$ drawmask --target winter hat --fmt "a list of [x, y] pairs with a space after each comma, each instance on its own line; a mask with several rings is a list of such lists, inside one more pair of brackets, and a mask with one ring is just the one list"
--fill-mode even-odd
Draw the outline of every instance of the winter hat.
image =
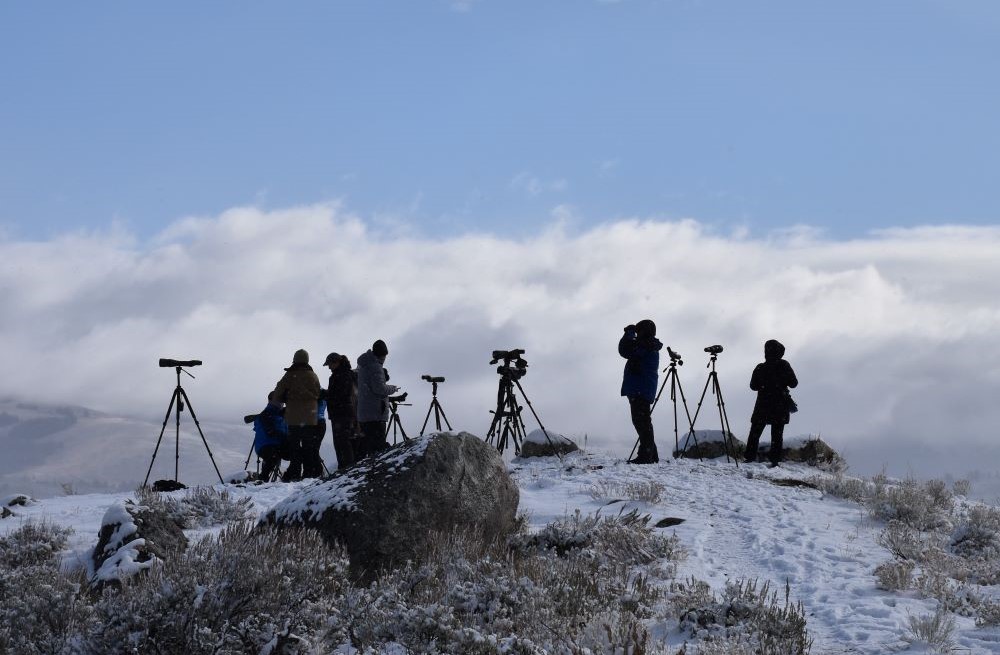
[[309, 356], [307, 351], [303, 349], [299, 349], [294, 353], [292, 363], [295, 364], [308, 364], [309, 360]]
[[383, 357], [387, 356], [388, 352], [388, 348], [384, 341], [380, 339], [375, 341], [372, 347], [372, 352], [378, 357]]
[[636, 325], [636, 333], [639, 338], [645, 338], [654, 337], [656, 334], [656, 327], [654, 321], [647, 319], [639, 321]]
[[785, 348], [781, 343], [772, 339], [765, 342], [764, 346], [765, 358], [767, 360], [775, 360], [780, 359], [784, 356]]
[[335, 352], [330, 352], [327, 356], [324, 362], [324, 366], [329, 366], [336, 361], [339, 365], [341, 359], [341, 355]]

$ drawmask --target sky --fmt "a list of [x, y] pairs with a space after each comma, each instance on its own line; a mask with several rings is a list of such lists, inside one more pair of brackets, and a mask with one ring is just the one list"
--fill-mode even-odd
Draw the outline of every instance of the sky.
[[946, 223], [991, 225], [998, 216], [1000, 7], [987, 0], [914, 0], [837, 2], [650, 0], [552, 2], [479, 0], [349, 1], [335, 2], [3, 3], [0, 12], [0, 227], [17, 238], [48, 238], [67, 230], [101, 228], [115, 221], [146, 238], [169, 221], [249, 204], [270, 209], [340, 200], [385, 230], [401, 224], [431, 237], [478, 230], [523, 236], [536, 233], [556, 206], [569, 206], [586, 226], [630, 216], [695, 219], [725, 228], [759, 232], [807, 224], [844, 239], [874, 228]]
[[[721, 2], [624, 0], [616, 2], [377, 1], [327, 3], [3, 3], [0, 10], [0, 334], [4, 349], [0, 394], [160, 419], [173, 386], [173, 371], [155, 367], [158, 357], [203, 358], [189, 389], [201, 415], [222, 420], [255, 411], [300, 346], [318, 363], [331, 350], [356, 358], [378, 337], [389, 342], [392, 380], [412, 393], [421, 415], [430, 396], [421, 374], [445, 375], [440, 399], [456, 424], [479, 434], [488, 426], [497, 375], [487, 363], [492, 349], [524, 347], [531, 367], [524, 386], [548, 428], [620, 449], [633, 442], [616, 349], [622, 326], [648, 316], [657, 322], [661, 339], [686, 356], [681, 378], [693, 406], [705, 381], [705, 345], [723, 344], [719, 373], [734, 431], [744, 434], [753, 399], [746, 382], [767, 338], [780, 339], [802, 382], [791, 434], [818, 433], [845, 451], [934, 462], [942, 449], [978, 466], [1000, 420], [998, 272], [1000, 140], [1000, 8], [991, 2]], [[673, 429], [657, 422], [661, 443]]]

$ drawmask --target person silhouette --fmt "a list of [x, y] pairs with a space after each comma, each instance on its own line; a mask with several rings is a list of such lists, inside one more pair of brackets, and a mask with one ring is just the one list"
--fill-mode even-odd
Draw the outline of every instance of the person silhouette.
[[792, 402], [788, 389], [797, 387], [798, 381], [790, 364], [783, 357], [786, 348], [778, 341], [771, 339], [764, 343], [765, 361], [756, 366], [751, 376], [750, 389], [757, 392], [757, 397], [751, 418], [751, 425], [744, 457], [746, 462], [756, 462], [759, 440], [766, 425], [771, 424], [771, 444], [769, 452], [770, 467], [777, 466], [782, 460], [783, 438], [784, 425], [789, 424]]
[[651, 417], [651, 407], [655, 397], [658, 378], [659, 352], [662, 348], [662, 344], [656, 337], [656, 326], [652, 320], [644, 319], [633, 325], [626, 326], [618, 347], [620, 355], [627, 360], [624, 368], [621, 395], [627, 397], [629, 401], [632, 421], [638, 436], [639, 444], [637, 456], [628, 462], [635, 464], [653, 464], [659, 461]]

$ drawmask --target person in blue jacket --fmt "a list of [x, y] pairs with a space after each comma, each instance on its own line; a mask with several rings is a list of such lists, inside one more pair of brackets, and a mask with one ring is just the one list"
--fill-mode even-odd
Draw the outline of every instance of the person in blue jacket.
[[639, 441], [638, 454], [630, 463], [641, 464], [657, 463], [659, 461], [651, 418], [651, 407], [656, 394], [659, 368], [659, 352], [662, 348], [662, 343], [655, 337], [656, 327], [652, 320], [646, 319], [624, 328], [624, 334], [619, 343], [619, 354], [627, 360], [624, 369], [621, 395], [627, 397], [630, 405], [632, 422], [637, 432]]
[[262, 460], [261, 479], [268, 482], [281, 463], [283, 452], [287, 446], [285, 442], [288, 432], [287, 425], [284, 418], [284, 409], [279, 401], [275, 400], [273, 392], [268, 395], [268, 403], [264, 410], [254, 419], [254, 447], [258, 457]]

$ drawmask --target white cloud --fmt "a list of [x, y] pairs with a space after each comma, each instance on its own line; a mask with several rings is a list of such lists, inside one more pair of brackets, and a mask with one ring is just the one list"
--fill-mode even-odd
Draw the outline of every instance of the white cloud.
[[[695, 221], [620, 221], [573, 233], [562, 224], [523, 240], [474, 233], [440, 240], [398, 231], [387, 237], [335, 204], [268, 212], [240, 207], [214, 217], [180, 219], [147, 244], [120, 233], [67, 235], [44, 242], [0, 241], [1, 335], [6, 350], [0, 394], [71, 403], [149, 418], [162, 414], [173, 385], [172, 371], [156, 368], [158, 357], [201, 358], [206, 362], [186, 385], [201, 417], [236, 419], [258, 408], [297, 348], [306, 347], [317, 364], [328, 351], [347, 353], [353, 360], [378, 337], [390, 343], [389, 370], [417, 403], [403, 419], [417, 431], [430, 396], [420, 374], [446, 375], [440, 398], [455, 426], [484, 433], [495, 396], [496, 375], [487, 363], [493, 348], [525, 347], [531, 366], [523, 385], [549, 428], [627, 449], [634, 439], [625, 403], [618, 396], [622, 363], [615, 350], [622, 326], [648, 316], [657, 321], [661, 339], [686, 356], [681, 378], [693, 408], [705, 379], [703, 346], [721, 342], [720, 375], [732, 427], [744, 435], [753, 399], [746, 382], [767, 338], [781, 339], [802, 383], [795, 395], [801, 408], [788, 433], [820, 432], [830, 441], [855, 452], [872, 444], [940, 441], [972, 448], [993, 438], [990, 428], [1000, 422], [1000, 351], [994, 344], [1000, 329], [1000, 229], [939, 227], [888, 231], [852, 241], [832, 241], [805, 230], [761, 239], [714, 234]], [[665, 412], [656, 420], [664, 451], [671, 431]]]
[[527, 171], [522, 171], [515, 175], [511, 180], [509, 184], [510, 188], [518, 192], [523, 193], [531, 197], [536, 197], [546, 191], [550, 192], [559, 193], [565, 192], [569, 187], [569, 182], [564, 178], [559, 178], [549, 181], [545, 181]]

